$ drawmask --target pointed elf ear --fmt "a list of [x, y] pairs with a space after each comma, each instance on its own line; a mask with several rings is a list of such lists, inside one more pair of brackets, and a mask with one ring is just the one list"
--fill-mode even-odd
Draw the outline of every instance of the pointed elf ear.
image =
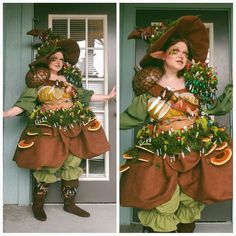
[[156, 51], [152, 53], [150, 53], [151, 57], [159, 59], [162, 59], [163, 61], [164, 57], [164, 52], [162, 51]]

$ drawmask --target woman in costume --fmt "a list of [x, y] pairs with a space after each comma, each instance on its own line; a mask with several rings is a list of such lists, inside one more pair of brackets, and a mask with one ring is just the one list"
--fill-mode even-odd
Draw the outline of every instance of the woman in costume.
[[90, 217], [89, 213], [75, 205], [74, 201], [78, 185], [78, 179], [82, 175], [83, 171], [80, 165], [82, 159], [88, 159], [99, 155], [109, 150], [109, 145], [102, 127], [89, 107], [90, 101], [104, 101], [115, 97], [116, 93], [115, 88], [107, 95], [98, 95], [91, 91], [82, 88], [81, 75], [80, 70], [74, 66], [78, 61], [80, 52], [80, 48], [75, 40], [69, 39], [61, 40], [53, 34], [50, 30], [44, 31], [32, 30], [28, 34], [40, 37], [43, 43], [38, 49], [37, 52], [36, 60], [29, 65], [30, 69], [26, 75], [26, 81], [27, 87], [13, 107], [3, 113], [4, 118], [16, 116], [24, 112], [28, 115], [29, 121], [27, 126], [22, 133], [13, 158], [19, 167], [32, 169], [34, 178], [33, 203], [32, 208], [35, 218], [43, 222], [47, 218], [43, 208], [45, 198], [47, 194], [49, 184], [56, 182], [59, 175], [61, 179], [61, 189], [64, 202], [64, 210], [73, 214], [83, 217]]
[[[215, 94], [217, 83], [217, 76], [213, 69], [205, 64], [208, 51], [208, 34], [204, 25], [198, 17], [192, 16], [184, 16], [169, 25], [161, 24], [133, 31], [128, 38], [141, 38], [149, 41], [150, 45], [146, 54], [140, 63], [142, 69], [136, 72], [133, 82], [133, 87], [135, 94], [131, 105], [120, 116], [120, 129], [127, 129], [142, 125], [136, 136], [135, 146], [126, 151], [122, 157], [127, 161], [121, 166], [120, 195], [121, 206], [140, 208], [138, 216], [143, 226], [143, 232], [193, 232], [195, 227], [195, 221], [200, 219], [204, 205], [232, 199], [232, 154], [231, 141], [224, 127], [220, 126], [206, 114], [224, 114], [230, 110], [232, 104], [228, 104], [228, 109], [221, 111], [222, 103], [226, 96], [222, 99], [216, 98]], [[232, 86], [228, 85], [224, 94], [232, 94]]]

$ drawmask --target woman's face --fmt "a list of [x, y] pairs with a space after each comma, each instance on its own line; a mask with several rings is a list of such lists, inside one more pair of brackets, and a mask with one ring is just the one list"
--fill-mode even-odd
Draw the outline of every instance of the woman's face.
[[50, 70], [53, 72], [59, 73], [58, 72], [62, 69], [64, 62], [64, 57], [62, 52], [56, 52], [56, 53], [50, 56], [49, 61], [49, 65], [48, 65]]
[[164, 63], [165, 68], [167, 69], [168, 68], [177, 71], [177, 72], [182, 70], [185, 66], [188, 58], [188, 49], [186, 43], [180, 41], [173, 45], [168, 48], [163, 57]]

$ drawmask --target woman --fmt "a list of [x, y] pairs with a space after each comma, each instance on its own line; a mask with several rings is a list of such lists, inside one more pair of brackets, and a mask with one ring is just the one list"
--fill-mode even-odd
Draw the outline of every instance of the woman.
[[[165, 29], [162, 24], [159, 31], [150, 27], [131, 33], [130, 38], [140, 37], [150, 40], [151, 44], [146, 54], [140, 63], [143, 69], [138, 71], [133, 81], [133, 87], [136, 94], [131, 105], [121, 114], [120, 123], [121, 129], [127, 129], [142, 125], [136, 136], [136, 145], [127, 151], [123, 156], [126, 162], [121, 168], [122, 175], [120, 184], [121, 198], [121, 205], [126, 206], [140, 208], [138, 216], [143, 226], [143, 232], [193, 232], [196, 220], [200, 219], [205, 204], [232, 199], [232, 154], [229, 137], [224, 129], [202, 112], [206, 104], [213, 102], [217, 83], [215, 75], [211, 68], [204, 67], [203, 63], [206, 59], [208, 48], [208, 34], [201, 20], [194, 16], [183, 16]], [[197, 63], [191, 59], [201, 62]]]
[[[72, 66], [78, 62], [80, 50], [76, 41], [71, 39], [61, 40], [52, 36], [51, 31], [46, 31], [42, 46], [38, 48], [36, 60], [29, 65], [31, 69], [26, 76], [26, 81], [27, 87], [13, 107], [3, 113], [4, 118], [13, 117], [25, 112], [29, 116], [29, 121], [28, 125], [22, 133], [13, 158], [19, 167], [24, 168], [28, 168], [34, 170], [33, 175], [35, 179], [34, 183], [33, 204], [32, 208], [35, 218], [43, 222], [47, 218], [43, 208], [45, 198], [47, 194], [49, 184], [56, 182], [59, 175], [61, 179], [61, 189], [64, 201], [64, 210], [73, 214], [83, 217], [90, 217], [89, 213], [75, 205], [74, 201], [78, 185], [78, 179], [84, 171], [80, 167], [81, 160], [97, 156], [109, 150], [109, 145], [102, 127], [89, 107], [89, 101], [104, 101], [113, 98], [116, 94], [115, 88], [107, 95], [102, 95], [95, 94], [91, 91], [82, 88], [81, 77], [80, 71], [75, 67]], [[36, 36], [34, 30], [29, 33]], [[96, 142], [96, 147], [92, 144]]]

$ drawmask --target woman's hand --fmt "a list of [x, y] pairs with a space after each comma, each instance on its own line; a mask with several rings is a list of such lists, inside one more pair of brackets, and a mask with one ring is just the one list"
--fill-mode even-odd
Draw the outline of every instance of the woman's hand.
[[108, 95], [108, 99], [112, 99], [113, 98], [116, 96], [116, 86], [114, 86]]
[[98, 94], [93, 94], [91, 98], [91, 101], [102, 101], [109, 100], [115, 97], [116, 95], [116, 87], [114, 86], [110, 92], [110, 93], [106, 95]]
[[24, 111], [22, 108], [14, 106], [15, 107], [13, 107], [10, 109], [6, 111], [3, 111], [3, 118], [15, 117], [16, 116], [20, 114]]

